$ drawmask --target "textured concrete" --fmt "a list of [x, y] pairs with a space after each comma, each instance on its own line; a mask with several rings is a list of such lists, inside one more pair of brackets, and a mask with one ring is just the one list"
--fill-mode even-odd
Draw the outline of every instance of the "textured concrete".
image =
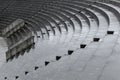
[[[1, 14], [0, 15], [0, 23], [1, 29], [6, 28], [10, 24], [17, 19], [23, 19], [25, 22], [25, 27], [16, 31], [10, 35], [5, 44], [5, 42], [3, 38], [0, 39], [0, 50], [1, 54], [0, 63], [0, 80], [120, 80], [120, 34], [119, 36], [120, 28], [120, 1], [116, 0], [48, 0], [29, 0], [20, 1], [10, 0], [12, 1], [6, 0], [7, 1], [1, 0], [0, 3]], [[6, 43], [11, 43], [13, 45], [15, 45], [29, 35], [26, 34], [33, 32], [35, 37], [34, 39], [35, 45], [32, 47], [21, 52], [25, 54], [14, 55], [10, 61], [6, 62], [6, 57], [5, 52], [7, 51], [7, 47]]]

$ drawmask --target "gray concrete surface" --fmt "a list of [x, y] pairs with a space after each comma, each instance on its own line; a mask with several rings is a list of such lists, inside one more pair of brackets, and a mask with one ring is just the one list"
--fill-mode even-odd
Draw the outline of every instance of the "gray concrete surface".
[[[19, 55], [16, 59], [14, 56], [13, 60], [6, 62], [6, 57], [5, 53], [7, 50], [7, 46], [3, 38], [0, 39], [0, 57], [1, 55], [0, 62], [0, 80], [120, 80], [120, 34], [119, 36], [120, 28], [120, 1], [116, 0], [48, 0], [50, 1], [31, 0], [30, 2], [26, 0], [24, 1], [18, 1], [12, 0], [14, 1], [9, 2], [9, 5], [5, 3], [6, 2], [1, 0], [4, 4], [4, 6], [8, 6], [6, 10], [2, 14], [0, 22], [1, 27], [5, 27], [9, 24], [16, 19], [22, 19], [27, 23], [28, 30], [24, 29], [24, 31], [30, 32], [35, 32], [35, 46], [28, 51], [25, 51], [24, 55]], [[74, 52], [70, 55], [67, 55], [69, 50], [71, 50]], [[22, 35], [25, 37], [24, 33], [19, 31], [19, 36]], [[107, 34], [107, 31], [113, 31], [113, 34]], [[60, 56], [60, 60], [56, 60], [56, 56]], [[99, 38], [99, 41], [94, 41], [94, 38]], [[81, 48], [80, 45], [86, 45], [85, 48]], [[15, 37], [11, 38], [12, 40], [16, 39]], [[1, 10], [5, 8], [0, 7]], [[15, 15], [9, 15], [13, 13]], [[47, 64], [44, 62], [50, 62]]]

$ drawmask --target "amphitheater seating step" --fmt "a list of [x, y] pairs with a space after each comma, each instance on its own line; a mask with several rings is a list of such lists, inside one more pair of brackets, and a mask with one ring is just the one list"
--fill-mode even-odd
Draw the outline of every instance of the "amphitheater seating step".
[[45, 1], [39, 0], [18, 0], [20, 1], [14, 0], [0, 0], [0, 58], [0, 80], [57, 80], [114, 80], [120, 80], [120, 53], [119, 55], [120, 49], [120, 35], [119, 37], [120, 29], [120, 0], [43, 0]]

